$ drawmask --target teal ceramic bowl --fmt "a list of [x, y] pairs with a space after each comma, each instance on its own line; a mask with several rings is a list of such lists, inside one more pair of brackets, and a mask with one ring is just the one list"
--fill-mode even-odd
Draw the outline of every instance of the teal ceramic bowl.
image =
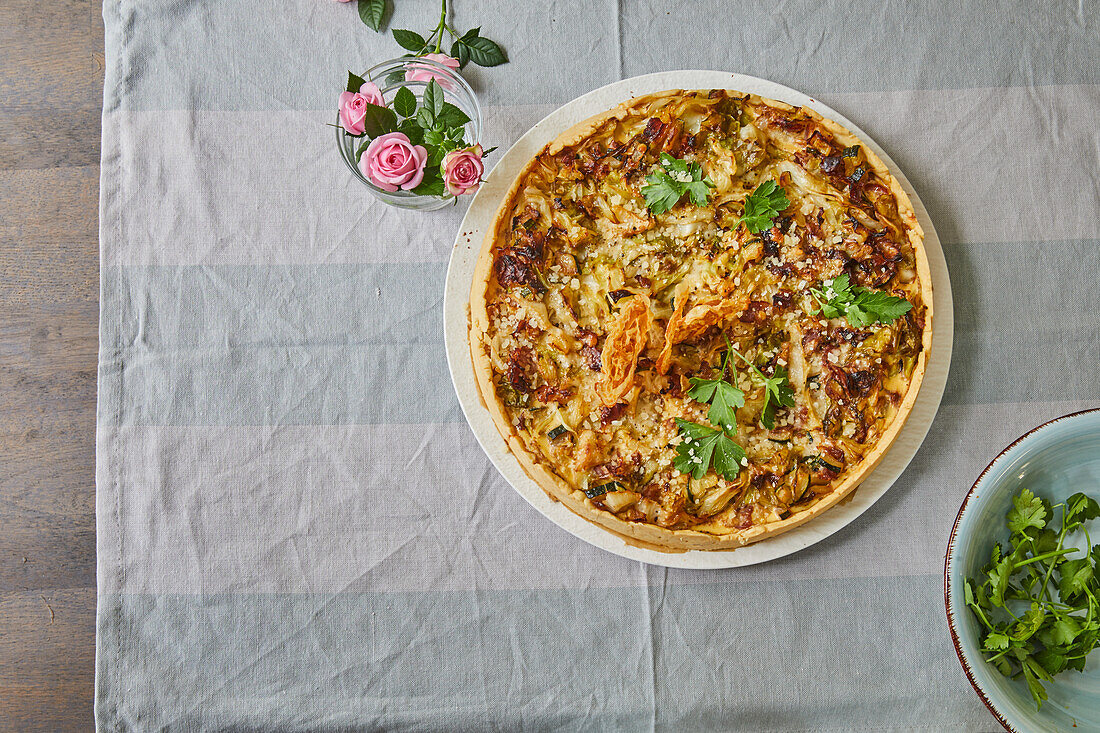
[[1100, 408], [1068, 415], [1037, 427], [1012, 443], [988, 465], [966, 496], [951, 533], [945, 563], [945, 603], [950, 630], [960, 662], [977, 693], [1006, 729], [1013, 731], [1100, 731], [1100, 649], [1089, 656], [1084, 672], [1066, 671], [1045, 685], [1049, 698], [1038, 712], [1023, 680], [1005, 677], [981, 657], [979, 624], [965, 605], [964, 586], [966, 577], [978, 577], [980, 568], [988, 562], [993, 542], [1007, 543], [1008, 535], [1004, 520], [1012, 498], [1023, 486], [1057, 504], [1078, 490], [1100, 499]]

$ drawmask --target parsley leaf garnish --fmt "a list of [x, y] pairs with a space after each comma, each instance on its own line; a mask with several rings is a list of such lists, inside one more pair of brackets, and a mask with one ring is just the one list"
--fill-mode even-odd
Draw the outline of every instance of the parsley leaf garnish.
[[[1100, 556], [1100, 544], [1081, 557], [1067, 558], [1080, 550], [1064, 547], [1068, 536], [1081, 529], [1087, 542], [1092, 545], [1085, 523], [1100, 516], [1100, 504], [1081, 492], [1054, 506], [1024, 488], [1015, 496], [1005, 518], [1013, 551], [1005, 555], [1000, 544], [994, 544], [989, 563], [982, 569], [983, 581], [968, 577], [965, 586], [965, 601], [983, 629], [983, 656], [1007, 677], [1023, 677], [1038, 709], [1047, 698], [1043, 684], [1067, 669], [1083, 670], [1086, 656], [1096, 647], [1100, 633], [1100, 574], [1096, 573]], [[1054, 512], [1060, 508], [1061, 528], [1056, 527]]]
[[720, 366], [720, 377], [716, 379], [705, 379], [696, 376], [690, 379], [691, 387], [688, 392], [689, 396], [700, 402], [711, 403], [708, 418], [711, 422], [731, 434], [735, 433], [737, 428], [736, 409], [744, 406], [744, 392], [724, 379], [731, 350], [728, 348]]
[[889, 323], [911, 310], [913, 304], [906, 299], [894, 296], [882, 291], [875, 291], [859, 286], [852, 286], [846, 273], [834, 279], [823, 281], [823, 289], [811, 288], [810, 292], [818, 303], [820, 314], [826, 318], [845, 317], [853, 327], [863, 328], [874, 323]]
[[774, 219], [781, 212], [789, 207], [790, 203], [783, 189], [772, 179], [760, 184], [745, 201], [743, 214], [741, 220], [751, 233], [758, 234], [772, 227]]
[[649, 209], [655, 214], [661, 214], [673, 208], [686, 193], [696, 207], [706, 206], [709, 190], [715, 186], [709, 177], [704, 177], [699, 164], [675, 158], [667, 153], [662, 153], [660, 157], [660, 167], [646, 177], [647, 184], [640, 189]]
[[697, 401], [710, 403], [707, 419], [719, 428], [715, 428], [676, 418], [682, 441], [677, 447], [677, 454], [673, 466], [682, 473], [689, 473], [696, 479], [702, 478], [713, 464], [715, 471], [728, 480], [734, 480], [741, 470], [741, 461], [747, 458], [743, 448], [733, 440], [737, 429], [736, 408], [744, 406], [744, 392], [724, 379], [732, 348], [728, 348], [720, 364], [719, 378], [713, 379], [691, 377], [688, 395]]
[[674, 467], [682, 473], [690, 474], [696, 479], [702, 478], [713, 463], [714, 471], [728, 480], [734, 480], [741, 470], [741, 462], [746, 456], [743, 448], [733, 441], [724, 431], [682, 419], [676, 418], [682, 441], [676, 448], [677, 454], [674, 460]]
[[1013, 506], [1006, 515], [1006, 523], [1012, 533], [1017, 534], [1024, 534], [1028, 528], [1033, 527], [1042, 531], [1046, 524], [1046, 511], [1041, 500], [1025, 487], [1013, 500]]
[[750, 369], [754, 377], [765, 387], [765, 399], [761, 414], [761, 424], [770, 430], [775, 428], [774, 415], [776, 408], [780, 406], [791, 407], [795, 406], [793, 389], [790, 387], [787, 370], [780, 367], [776, 368], [772, 377], [768, 377], [749, 360], [737, 351], [734, 352]]

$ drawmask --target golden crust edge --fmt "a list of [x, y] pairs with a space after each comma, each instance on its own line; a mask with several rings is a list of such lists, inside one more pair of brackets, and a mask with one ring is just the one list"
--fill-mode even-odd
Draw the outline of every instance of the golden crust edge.
[[[832, 133], [841, 143], [861, 144], [869, 164], [886, 183], [894, 195], [916, 257], [921, 296], [925, 310], [925, 325], [922, 335], [922, 349], [903, 400], [889, 426], [871, 451], [858, 463], [860, 469], [819, 500], [781, 520], [718, 536], [693, 530], [672, 530], [653, 525], [627, 522], [572, 495], [576, 492], [565, 481], [545, 468], [524, 445], [499, 404], [491, 380], [491, 364], [481, 339], [488, 332], [487, 293], [491, 283], [492, 245], [506, 220], [521, 184], [542, 153], [555, 153], [587, 136], [609, 119], [624, 117], [639, 106], [663, 97], [679, 96], [685, 90], [671, 89], [633, 98], [614, 108], [580, 121], [561, 133], [531, 158], [514, 179], [484, 237], [471, 282], [468, 338], [479, 396], [488, 409], [499, 434], [528, 476], [553, 500], [562, 503], [573, 512], [633, 545], [664, 552], [707, 551], [730, 551], [793, 529], [815, 518], [848, 497], [879, 464], [896, 439], [912, 411], [923, 382], [932, 345], [933, 302], [930, 266], [924, 244], [924, 235], [907, 192], [877, 154], [847, 128], [804, 106], [798, 108]], [[748, 93], [749, 97], [782, 109], [797, 109], [794, 105]]]

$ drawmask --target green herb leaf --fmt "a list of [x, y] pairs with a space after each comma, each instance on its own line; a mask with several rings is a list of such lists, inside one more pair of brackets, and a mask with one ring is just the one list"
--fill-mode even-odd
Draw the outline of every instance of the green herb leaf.
[[401, 87], [396, 93], [392, 103], [392, 108], [399, 116], [407, 118], [412, 117], [415, 113], [417, 105], [416, 97], [410, 89], [406, 87]]
[[1008, 636], [999, 632], [990, 632], [986, 637], [984, 643], [984, 647], [989, 650], [997, 651], [1009, 648], [1010, 641]]
[[462, 37], [462, 43], [467, 48], [470, 60], [477, 65], [484, 67], [493, 67], [507, 62], [506, 54], [498, 44], [487, 38], [476, 35], [468, 38]]
[[375, 31], [380, 31], [382, 28], [387, 9], [387, 4], [386, 0], [358, 0], [357, 4], [358, 8], [358, 12], [362, 22]]
[[1015, 626], [1013, 630], [1013, 638], [1018, 641], [1025, 641], [1031, 638], [1041, 627], [1046, 616], [1046, 612], [1042, 606], [1038, 601], [1033, 601], [1030, 607]]
[[364, 128], [365, 135], [372, 139], [380, 135], [395, 131], [397, 127], [397, 119], [395, 113], [391, 109], [368, 103], [365, 107]]
[[645, 178], [647, 184], [640, 189], [647, 206], [654, 214], [660, 214], [672, 209], [686, 193], [693, 205], [701, 207], [706, 205], [710, 189], [715, 187], [709, 177], [704, 177], [700, 164], [675, 158], [667, 153], [662, 153], [660, 157], [660, 167]]
[[784, 210], [790, 206], [790, 202], [787, 197], [784, 190], [772, 179], [760, 184], [745, 201], [743, 214], [741, 220], [752, 233], [758, 234], [772, 227], [774, 219]]
[[734, 480], [742, 468], [740, 461], [745, 458], [744, 450], [722, 431], [692, 422], [676, 418], [682, 441], [676, 448], [677, 455], [674, 459], [674, 467], [682, 473], [690, 474], [697, 479], [702, 478], [710, 468], [712, 461], [716, 472], [728, 480]]
[[1064, 654], [1059, 653], [1052, 649], [1046, 648], [1034, 655], [1034, 659], [1042, 666], [1047, 673], [1053, 676], [1065, 670], [1068, 665], [1068, 661]]
[[[1047, 694], [1043, 686], [1039, 681], [1035, 672], [1035, 667], [1042, 669], [1042, 667], [1036, 663], [1029, 663], [1033, 660], [1027, 659], [1024, 663], [1022, 668], [1028, 689], [1037, 705], [1037, 709], [1041, 709], [1043, 701], [1047, 700]], [[1041, 671], [1046, 674], [1045, 670]]]
[[[790, 386], [786, 369], [776, 367], [773, 377], [764, 377], [765, 401], [761, 415], [761, 422], [767, 429], [775, 429], [774, 414], [776, 408], [780, 406], [791, 407], [795, 406], [793, 390]], [[764, 375], [758, 371], [761, 377]]]
[[1084, 593], [1094, 576], [1094, 568], [1088, 557], [1079, 559], [1067, 560], [1057, 567], [1060, 577], [1058, 584], [1059, 592], [1063, 601], [1071, 601], [1078, 596]]
[[393, 29], [392, 34], [395, 40], [401, 47], [414, 53], [418, 53], [424, 49], [427, 44], [426, 40], [419, 34], [415, 32], [403, 29]]
[[707, 380], [693, 376], [690, 381], [693, 386], [688, 393], [693, 399], [711, 404], [708, 414], [708, 420], [732, 435], [737, 429], [736, 409], [744, 406], [744, 393], [739, 389], [723, 379]]
[[1006, 515], [1006, 522], [1010, 532], [1023, 534], [1030, 526], [1040, 530], [1046, 526], [1046, 512], [1040, 499], [1027, 489], [1023, 489], [1018, 495], [1013, 498], [1013, 506]]
[[358, 92], [365, 83], [365, 79], [354, 74], [349, 71], [348, 79], [346, 91], [354, 93]]
[[1014, 566], [1014, 556], [1010, 555], [994, 563], [992, 569], [987, 574], [989, 580], [990, 592], [989, 600], [994, 606], [1005, 607], [1004, 596], [1009, 584], [1009, 580]]
[[1079, 523], [1100, 517], [1100, 505], [1097, 501], [1082, 493], [1079, 492], [1072, 495], [1066, 500], [1064, 523]]
[[683, 189], [664, 172], [655, 172], [646, 177], [647, 185], [642, 187], [641, 192], [649, 209], [655, 214], [661, 214], [671, 209], [683, 195]]
[[713, 465], [716, 472], [727, 480], [732, 481], [736, 479], [742, 467], [741, 463], [746, 457], [744, 449], [724, 433], [716, 442], [713, 458]]
[[1081, 632], [1081, 627], [1076, 618], [1067, 614], [1059, 617], [1055, 621], [1051, 630], [1051, 638], [1054, 645], [1063, 646], [1067, 646], [1071, 644]]
[[873, 291], [861, 286], [851, 286], [849, 276], [843, 274], [834, 279], [824, 281], [821, 289], [811, 287], [811, 293], [819, 305], [819, 313], [826, 318], [845, 317], [851, 325], [857, 328], [864, 328], [876, 322], [889, 323], [908, 312], [912, 307], [912, 303], [906, 299], [890, 295], [882, 291]]
[[862, 328], [874, 322], [891, 322], [911, 310], [913, 304], [906, 299], [891, 295], [882, 291], [874, 291], [859, 287], [855, 305], [861, 312], [866, 312], [867, 317], [863, 319], [864, 323], [852, 324]]
[[774, 414], [779, 406], [791, 407], [795, 405], [793, 390], [790, 386], [786, 369], [781, 367], [775, 368], [772, 378], [767, 376], [747, 358], [738, 351], [734, 350], [735, 354], [749, 367], [752, 375], [765, 388], [765, 400], [761, 410], [761, 424], [770, 430], [775, 428]]

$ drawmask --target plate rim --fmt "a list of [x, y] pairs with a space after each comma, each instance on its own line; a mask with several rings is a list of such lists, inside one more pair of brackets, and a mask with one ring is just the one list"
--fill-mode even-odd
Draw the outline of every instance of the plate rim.
[[[464, 416], [483, 451], [510, 486], [545, 517], [579, 539], [613, 554], [658, 566], [699, 569], [719, 569], [752, 565], [777, 559], [802, 550], [843, 529], [870, 508], [890, 488], [912, 460], [930, 429], [944, 392], [951, 359], [953, 335], [953, 303], [950, 281], [941, 242], [923, 203], [894, 160], [873, 139], [843, 115], [809, 95], [759, 77], [715, 70], [680, 70], [645, 74], [604, 85], [557, 107], [517, 138], [496, 164], [469, 205], [458, 230], [448, 264], [443, 302], [444, 340], [449, 372]], [[933, 300], [936, 310], [933, 325], [932, 347], [926, 374], [911, 414], [881, 462], [847, 498], [808, 523], [766, 540], [731, 550], [692, 550], [685, 552], [663, 552], [635, 545], [576, 514], [554, 500], [526, 474], [506, 446], [476, 388], [468, 341], [469, 297], [472, 275], [486, 227], [490, 226], [502, 200], [516, 176], [534, 154], [569, 126], [636, 96], [674, 88], [686, 89], [723, 88], [753, 93], [799, 106], [806, 106], [846, 127], [879, 155], [911, 199], [916, 216], [925, 233], [924, 245], [933, 279]]]

